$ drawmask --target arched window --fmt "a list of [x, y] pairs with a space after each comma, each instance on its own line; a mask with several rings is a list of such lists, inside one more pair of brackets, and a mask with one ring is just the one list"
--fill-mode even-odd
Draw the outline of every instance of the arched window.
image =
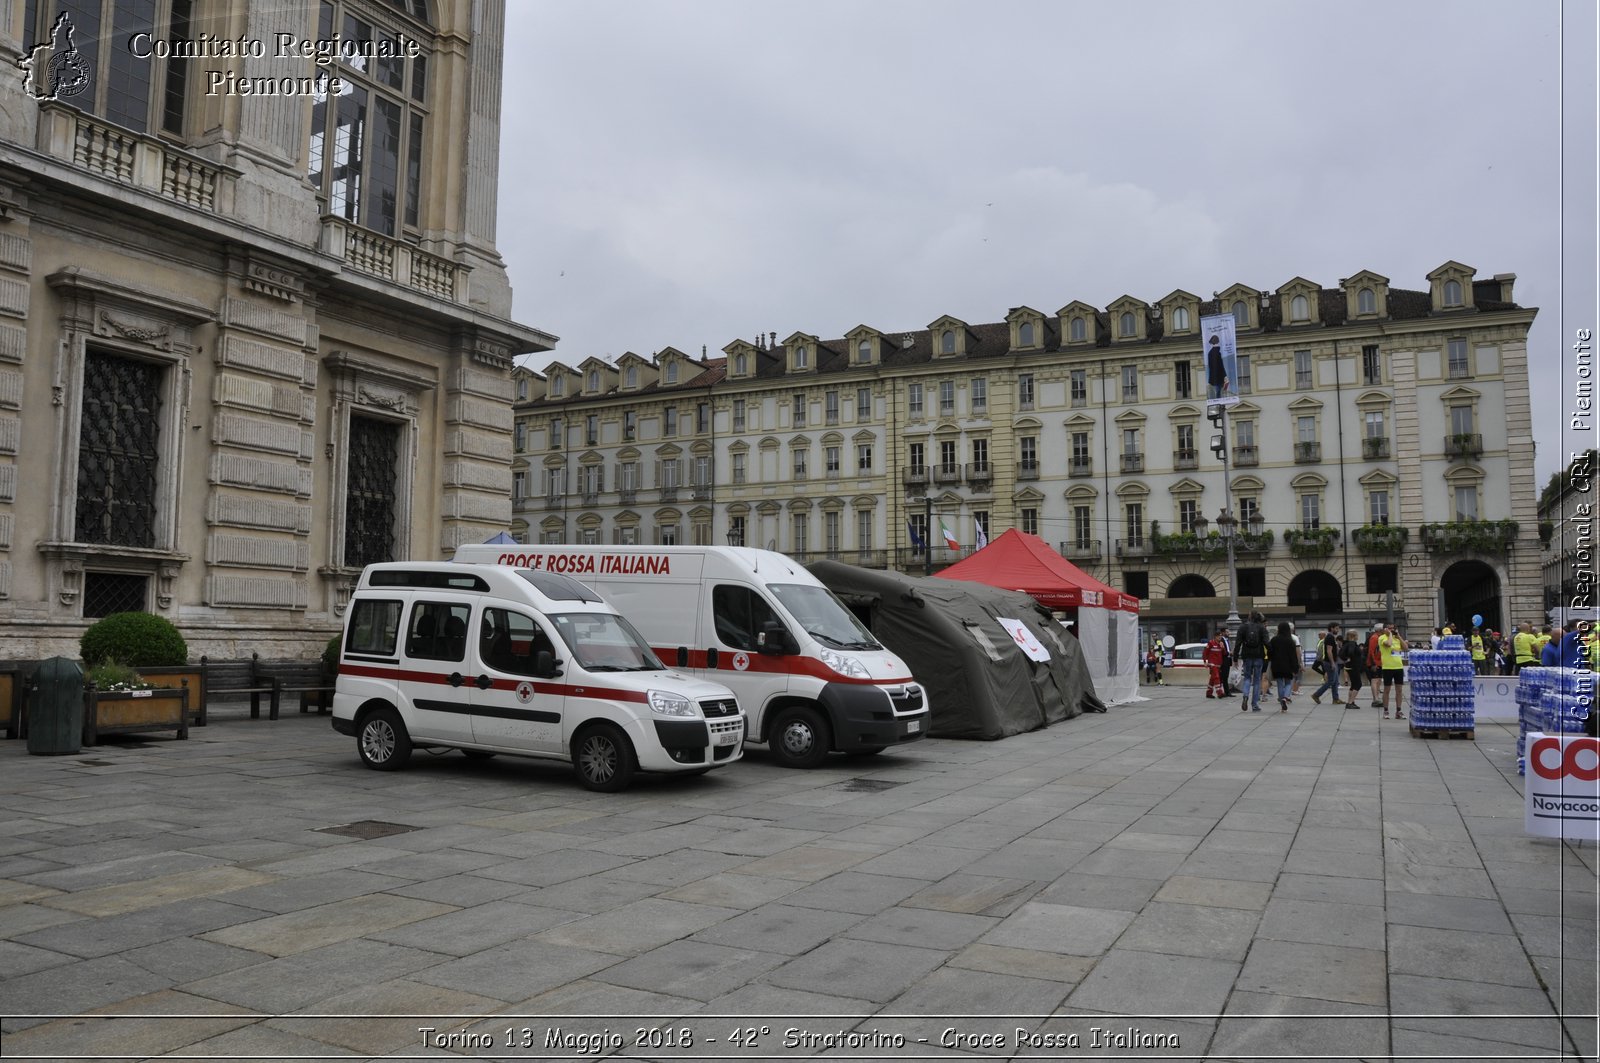
[[952, 330], [947, 329], [942, 332], [940, 342], [940, 351], [944, 354], [950, 354], [955, 353], [955, 338]]
[[1358, 314], [1371, 314], [1376, 313], [1375, 293], [1369, 288], [1361, 288], [1358, 293]]
[[1295, 295], [1291, 303], [1291, 321], [1305, 321], [1309, 319], [1309, 304], [1305, 295]]
[[1186, 574], [1178, 577], [1169, 584], [1167, 598], [1210, 598], [1217, 596], [1212, 584], [1202, 576], [1194, 574]]
[[1451, 307], [1463, 305], [1462, 292], [1462, 287], [1459, 281], [1449, 280], [1443, 285], [1444, 306]]
[[637, 366], [630, 365], [627, 369], [625, 375], [626, 387], [635, 389], [638, 385], [638, 371]]
[[554, 397], [561, 397], [564, 393], [564, 379], [559, 376], [553, 376], [550, 382], [550, 395]]
[[747, 371], [747, 355], [743, 353], [739, 353], [735, 359], [735, 374], [743, 376]]
[[1121, 316], [1119, 320], [1119, 334], [1123, 337], [1131, 337], [1135, 335], [1136, 328], [1135, 315], [1130, 311], [1125, 311]]
[[597, 392], [600, 388], [600, 375], [598, 370], [591, 370], [588, 374], [587, 383], [587, 387], [590, 392]]
[[858, 361], [865, 364], [871, 360], [871, 340], [864, 339], [858, 342]]
[[1186, 331], [1190, 328], [1189, 321], [1189, 313], [1186, 307], [1179, 307], [1174, 310], [1172, 318], [1173, 331]]
[[803, 345], [796, 348], [795, 355], [795, 367], [798, 369], [805, 369], [808, 365], [808, 349]]
[[666, 367], [666, 382], [670, 384], [678, 382], [678, 365], [676, 361], [670, 361]]
[[1072, 319], [1070, 325], [1070, 339], [1074, 342], [1084, 342], [1086, 338], [1086, 324], [1083, 316], [1077, 316]]
[[1018, 334], [1019, 338], [1019, 346], [1024, 348], [1034, 346], [1034, 325], [1030, 322], [1025, 322], [1019, 326]]
[[1236, 327], [1241, 328], [1247, 327], [1249, 318], [1247, 304], [1242, 300], [1237, 300], [1232, 304], [1231, 311], [1236, 323]]

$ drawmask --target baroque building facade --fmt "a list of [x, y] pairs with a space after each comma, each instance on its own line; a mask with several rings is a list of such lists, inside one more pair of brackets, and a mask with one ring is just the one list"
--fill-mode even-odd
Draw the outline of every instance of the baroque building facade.
[[355, 579], [370, 560], [440, 557], [509, 525], [513, 357], [554, 347], [554, 337], [511, 320], [511, 291], [495, 241], [504, 0], [331, 0], [317, 4], [207, 0], [30, 0], [7, 6], [0, 44], [13, 71], [0, 90], [0, 624], [14, 658], [76, 653], [77, 636], [96, 615], [143, 608], [175, 621], [195, 654], [289, 656], [314, 653], [334, 630]]
[[[1150, 303], [1127, 295], [1102, 308], [1073, 300], [1051, 314], [1020, 305], [998, 322], [972, 324], [947, 315], [906, 333], [861, 325], [834, 339], [800, 331], [732, 341], [714, 358], [674, 349], [517, 370], [513, 535], [528, 542], [735, 543], [912, 572], [934, 570], [972, 551], [980, 525], [989, 538], [1013, 526], [1039, 535], [1088, 572], [1143, 599], [1148, 630], [1196, 640], [1227, 611], [1229, 590], [1223, 529], [1234, 538], [1240, 607], [1311, 621], [1397, 616], [1419, 628], [1481, 614], [1502, 626], [1537, 613], [1540, 596], [1527, 338], [1536, 311], [1514, 303], [1514, 274], [1479, 279], [1473, 268], [1451, 260], [1427, 275], [1425, 288], [1403, 289], [1365, 269], [1330, 288], [1298, 276], [1269, 291], [1236, 284], [1208, 299], [1180, 289]], [[1241, 398], [1226, 419], [1232, 490], [1227, 489], [1205, 390], [1199, 319], [1220, 312], [1236, 318]]]

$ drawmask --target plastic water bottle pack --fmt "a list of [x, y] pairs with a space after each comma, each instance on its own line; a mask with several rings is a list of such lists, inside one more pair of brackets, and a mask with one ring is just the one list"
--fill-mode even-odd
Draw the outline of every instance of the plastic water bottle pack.
[[1412, 727], [1419, 729], [1463, 731], [1475, 729], [1474, 668], [1471, 656], [1461, 636], [1451, 635], [1441, 639], [1438, 649], [1412, 651], [1408, 656], [1408, 683], [1410, 689]]

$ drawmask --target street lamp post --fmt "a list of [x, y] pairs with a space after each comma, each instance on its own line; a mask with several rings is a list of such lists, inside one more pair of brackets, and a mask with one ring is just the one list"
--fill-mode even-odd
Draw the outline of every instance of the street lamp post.
[[932, 576], [932, 541], [931, 522], [933, 502], [931, 495], [924, 495], [920, 499], [913, 497], [906, 501], [913, 503], [920, 501], [924, 504], [925, 517], [924, 530], [924, 576]]
[[1234, 543], [1237, 523], [1229, 508], [1225, 507], [1217, 518], [1218, 531], [1225, 543], [1229, 586], [1230, 612], [1225, 622], [1230, 629], [1237, 628], [1240, 620], [1237, 599], [1237, 582]]

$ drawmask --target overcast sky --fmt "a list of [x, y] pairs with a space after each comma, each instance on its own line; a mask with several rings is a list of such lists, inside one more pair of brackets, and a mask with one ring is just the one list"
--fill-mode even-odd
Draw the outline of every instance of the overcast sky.
[[515, 318], [562, 337], [555, 353], [530, 358], [531, 367], [675, 347], [695, 355], [765, 331], [838, 337], [861, 322], [889, 332], [922, 328], [945, 312], [975, 323], [999, 321], [1018, 304], [1051, 313], [1074, 298], [1102, 307], [1125, 293], [1151, 302], [1179, 287], [1207, 297], [1237, 281], [1269, 290], [1300, 274], [1327, 287], [1366, 267], [1402, 288], [1427, 289], [1426, 272], [1453, 258], [1485, 276], [1517, 273], [1516, 301], [1541, 308], [1530, 338], [1539, 487], [1578, 440], [1561, 432], [1573, 388], [1572, 331], [1595, 325], [1595, 32], [1592, 0], [1342, 3], [1001, 0], [982, 5], [944, 0], [648, 0], [509, 0], [498, 241], [515, 287]]

